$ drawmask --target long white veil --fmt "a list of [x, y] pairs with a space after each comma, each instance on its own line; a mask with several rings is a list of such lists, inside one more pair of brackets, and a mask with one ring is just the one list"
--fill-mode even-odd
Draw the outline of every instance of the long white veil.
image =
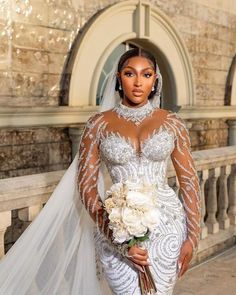
[[[82, 204], [77, 188], [77, 171], [78, 153], [46, 204], [39, 214], [4, 257], [0, 261], [0, 295], [78, 295], [106, 295], [111, 294], [105, 280], [98, 280], [96, 273], [95, 253], [93, 235], [93, 222]], [[113, 68], [108, 81], [102, 102], [100, 106], [100, 111], [104, 111], [110, 109], [116, 105], [119, 100], [115, 94], [115, 76], [117, 69], [117, 62]], [[104, 170], [99, 168], [98, 190], [102, 200], [104, 197]], [[161, 85], [159, 91], [152, 101], [155, 106], [159, 107]]]

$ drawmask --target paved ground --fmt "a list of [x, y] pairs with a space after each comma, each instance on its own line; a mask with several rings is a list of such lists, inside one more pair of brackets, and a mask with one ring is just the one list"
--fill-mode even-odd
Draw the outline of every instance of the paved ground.
[[236, 245], [222, 254], [208, 261], [189, 270], [178, 282], [175, 289], [174, 295], [236, 295]]

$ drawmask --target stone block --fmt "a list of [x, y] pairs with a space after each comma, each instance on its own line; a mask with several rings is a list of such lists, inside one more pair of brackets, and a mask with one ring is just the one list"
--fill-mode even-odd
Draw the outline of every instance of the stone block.
[[47, 79], [45, 91], [46, 91], [46, 95], [52, 97], [58, 98], [61, 90], [61, 75], [53, 74], [48, 74], [47, 77], [48, 77]]
[[197, 82], [205, 84], [210, 84], [225, 85], [228, 73], [225, 71], [223, 71], [212, 69], [194, 68], [194, 70]]
[[234, 54], [235, 48], [234, 44], [223, 42], [220, 40], [212, 39], [204, 37], [198, 37], [197, 39], [196, 37], [196, 42], [195, 47], [196, 45], [195, 51], [198, 52], [203, 52], [226, 56], [232, 57]]
[[44, 26], [48, 26], [48, 6], [46, 1], [37, 0], [25, 1], [13, 0], [11, 1], [12, 9], [12, 18], [14, 21], [21, 22], [29, 24], [39, 25]]
[[228, 43], [231, 43], [233, 39], [231, 39], [232, 37], [232, 32], [231, 32], [232, 30], [230, 28], [222, 26], [219, 26], [219, 34], [218, 39], [224, 41]]
[[47, 84], [47, 76], [42, 73], [37, 73], [17, 72], [12, 72], [12, 92], [14, 96], [21, 97], [28, 97], [37, 96], [41, 97], [46, 95], [45, 85]]
[[232, 57], [221, 56], [221, 69], [227, 71], [229, 71], [230, 67], [232, 63], [233, 59]]
[[49, 27], [65, 30], [72, 31], [70, 30], [75, 30], [77, 29], [76, 24], [76, 12], [72, 8], [59, 5], [57, 4], [59, 3], [55, 3], [48, 6], [48, 15]]
[[8, 33], [6, 28], [5, 25], [0, 23], [0, 70], [5, 70], [9, 68], [10, 67], [11, 59], [10, 50]]
[[51, 127], [49, 128], [27, 128], [11, 129], [5, 128], [7, 129], [1, 129], [0, 132], [0, 147], [3, 146], [20, 145], [24, 142], [24, 145], [31, 144], [40, 144], [44, 143], [55, 142], [68, 141], [69, 137], [67, 132], [67, 128], [57, 128]]
[[222, 65], [221, 56], [219, 55], [212, 54], [205, 52], [197, 52], [191, 56], [192, 63], [194, 67], [198, 68], [215, 69], [220, 70], [222, 69]]
[[0, 178], [12, 177], [21, 175], [38, 173], [57, 170], [66, 169], [71, 161], [71, 145], [67, 128], [36, 128], [4, 129], [0, 131]]
[[1, 1], [0, 10], [0, 21], [1, 23], [10, 19], [11, 5], [11, 1], [5, 0], [6, 1]]
[[219, 226], [218, 222], [216, 223], [206, 223], [208, 229], [208, 233], [213, 234], [220, 232], [219, 231]]
[[193, 150], [203, 149], [216, 147], [225, 146], [227, 145], [228, 132], [228, 128], [227, 125], [224, 120], [219, 120], [215, 119], [209, 120], [204, 119], [200, 120], [191, 120], [189, 121], [193, 124], [190, 130], [191, 139]]
[[26, 23], [17, 22], [13, 22], [12, 27], [13, 31], [12, 36], [12, 43], [15, 47], [19, 47], [23, 49], [33, 49], [38, 51], [41, 50], [46, 50], [48, 49], [47, 45], [48, 41], [48, 34], [49, 28], [34, 25]]
[[175, 24], [176, 27], [179, 31], [193, 35], [198, 35], [199, 33], [200, 28], [201, 24], [197, 19], [194, 19], [190, 17], [178, 14], [174, 14], [176, 15], [173, 15], [172, 20]]
[[10, 71], [0, 71], [0, 90], [1, 88], [0, 95], [0, 105], [4, 106], [5, 105], [1, 103], [1, 98], [7, 96], [12, 96], [12, 76]]
[[198, 6], [197, 4], [196, 15], [195, 17], [200, 20], [213, 23], [215, 24], [219, 24], [219, 15], [221, 12], [221, 11], [214, 8], [208, 7], [204, 5], [199, 4]]
[[12, 50], [12, 70], [15, 71], [23, 72], [38, 73], [46, 73], [48, 72], [49, 62], [49, 57], [47, 52], [32, 50], [25, 49], [21, 49], [13, 47]]
[[71, 45], [74, 40], [74, 35], [73, 31], [65, 31], [57, 29], [50, 28], [48, 32], [48, 50], [51, 52], [63, 53], [67, 53], [70, 49]]
[[219, 26], [210, 22], [203, 21], [199, 20], [200, 25], [199, 36], [199, 37], [203, 37], [213, 39], [218, 39], [219, 33]]
[[68, 55], [57, 53], [49, 53], [49, 60], [48, 64], [49, 68], [48, 73], [53, 74], [60, 74], [60, 76], [64, 69], [67, 56]]
[[195, 53], [196, 52], [197, 44], [197, 40], [196, 36], [193, 35], [188, 33], [181, 32], [181, 34], [184, 40], [189, 52], [191, 53]]

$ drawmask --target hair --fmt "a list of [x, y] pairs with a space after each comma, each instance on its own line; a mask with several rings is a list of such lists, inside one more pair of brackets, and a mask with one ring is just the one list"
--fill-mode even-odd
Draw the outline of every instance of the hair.
[[[145, 58], [149, 60], [153, 66], [155, 73], [157, 69], [157, 65], [155, 57], [148, 51], [140, 48], [135, 48], [125, 52], [120, 58], [118, 64], [118, 72], [120, 73], [127, 63], [130, 58], [140, 56]], [[118, 76], [116, 79], [116, 83], [115, 90], [119, 92], [120, 97], [122, 98], [124, 97], [124, 93], [123, 90], [119, 89], [120, 82]], [[154, 86], [154, 90], [149, 93], [148, 99], [154, 98], [153, 97], [157, 91], [158, 79], [156, 79]]]

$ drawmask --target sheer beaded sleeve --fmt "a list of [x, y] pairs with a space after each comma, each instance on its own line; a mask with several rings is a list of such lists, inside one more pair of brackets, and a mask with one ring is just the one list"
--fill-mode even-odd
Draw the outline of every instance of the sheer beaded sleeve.
[[81, 138], [79, 149], [78, 172], [78, 177], [77, 181], [79, 194], [81, 198], [83, 204], [93, 220], [100, 230], [108, 236], [109, 234], [108, 228], [106, 225], [107, 219], [103, 208], [101, 199], [98, 192], [98, 177], [100, 164], [99, 147], [99, 136], [101, 129], [104, 125], [103, 115], [98, 113], [88, 119]]
[[185, 124], [183, 120], [175, 113], [172, 112], [167, 115], [168, 117], [167, 123], [169, 128], [174, 132], [175, 138], [175, 146], [171, 156], [172, 161], [175, 169], [179, 184], [180, 193], [183, 203], [184, 207], [187, 217], [187, 226], [188, 238], [192, 245], [194, 250], [197, 248], [199, 240], [200, 234], [200, 190], [199, 181], [191, 153], [191, 146], [189, 134]]

